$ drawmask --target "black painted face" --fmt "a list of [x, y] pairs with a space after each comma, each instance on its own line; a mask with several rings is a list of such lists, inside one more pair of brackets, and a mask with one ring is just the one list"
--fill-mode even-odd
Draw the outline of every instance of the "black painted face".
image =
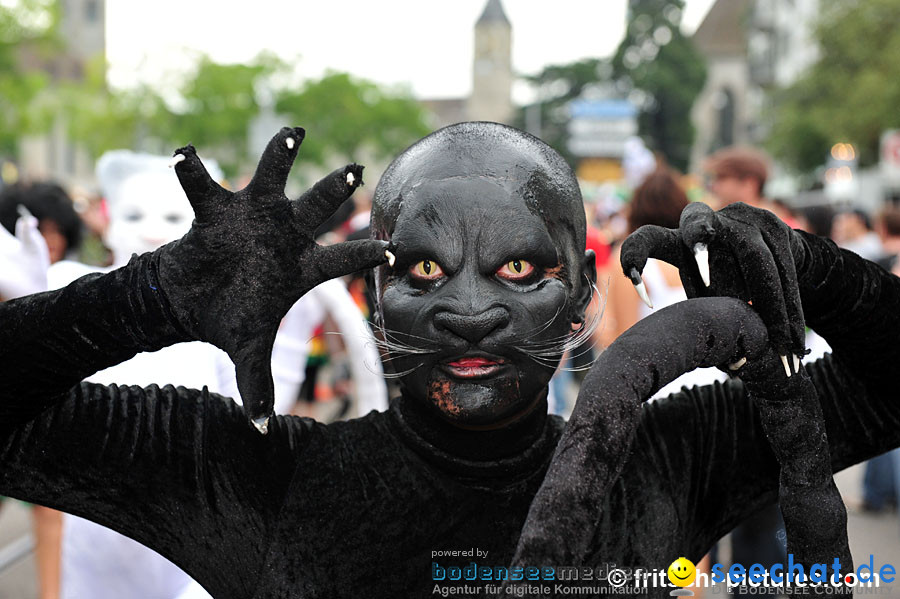
[[[447, 421], [462, 426], [495, 428], [528, 413], [544, 395], [574, 323], [581, 322], [589, 292], [586, 277], [593, 283], [593, 258], [572, 260], [567, 256], [584, 256], [582, 228], [580, 252], [571, 247], [579, 235], [566, 225], [573, 220], [569, 204], [583, 212], [580, 201], [555, 202], [553, 178], [517, 146], [496, 148], [489, 173], [466, 162], [454, 170], [450, 165], [469, 142], [482, 149], [482, 136], [458, 136], [419, 157], [440, 164], [439, 172], [423, 168], [418, 160], [406, 167], [413, 175], [404, 179], [394, 201], [384, 202], [384, 178], [377, 191], [373, 230], [394, 243], [397, 260], [393, 268], [383, 267], [377, 276], [381, 316], [391, 340], [407, 345], [391, 351], [396, 372], [407, 372], [401, 379], [406, 394], [429, 404]], [[397, 183], [396, 169], [385, 178]], [[384, 214], [394, 208], [395, 218], [385, 219]], [[507, 149], [506, 157], [497, 156], [501, 149]], [[573, 177], [566, 166], [564, 175]]]

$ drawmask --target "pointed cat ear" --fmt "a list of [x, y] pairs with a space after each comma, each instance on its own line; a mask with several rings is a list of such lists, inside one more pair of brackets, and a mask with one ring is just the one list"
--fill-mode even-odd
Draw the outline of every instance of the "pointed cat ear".
[[[97, 162], [96, 175], [103, 195], [110, 207], [122, 199], [121, 185], [129, 178], [141, 174], [160, 175], [173, 180], [176, 189], [180, 190], [174, 170], [168, 167], [172, 156], [160, 156], [133, 152], [129, 150], [113, 150], [103, 154]], [[211, 177], [216, 181], [222, 181], [224, 177], [223, 173], [216, 160], [204, 159], [203, 161]]]
[[127, 178], [146, 168], [146, 163], [135, 157], [139, 156], [128, 150], [115, 150], [104, 153], [97, 162], [96, 169], [96, 175], [102, 193], [108, 204], [115, 204], [121, 196], [120, 187]]

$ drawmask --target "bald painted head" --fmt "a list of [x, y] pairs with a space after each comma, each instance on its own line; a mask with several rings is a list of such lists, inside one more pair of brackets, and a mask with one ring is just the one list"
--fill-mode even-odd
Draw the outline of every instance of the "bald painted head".
[[582, 323], [595, 277], [593, 253], [585, 253], [585, 219], [581, 195], [574, 174], [559, 154], [528, 133], [494, 123], [461, 123], [437, 131], [408, 148], [390, 166], [376, 188], [372, 217], [372, 236], [392, 242], [397, 259], [393, 267], [380, 267], [375, 274], [379, 317], [394, 343], [391, 354], [406, 395], [426, 402], [444, 419], [461, 427], [497, 428], [530, 413], [546, 395], [547, 386], [573, 328]]

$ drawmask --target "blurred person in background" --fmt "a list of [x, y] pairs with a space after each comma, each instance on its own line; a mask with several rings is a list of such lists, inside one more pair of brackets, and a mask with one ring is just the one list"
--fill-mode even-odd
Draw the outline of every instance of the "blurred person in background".
[[767, 199], [764, 195], [764, 190], [769, 174], [769, 159], [764, 153], [753, 148], [741, 147], [730, 147], [719, 150], [708, 157], [704, 163], [704, 169], [709, 175], [708, 188], [718, 202], [718, 208], [739, 202], [771, 211], [790, 227], [795, 228], [798, 224], [784, 205]]
[[900, 254], [900, 207], [892, 204], [882, 209], [879, 213], [876, 220], [875, 230], [879, 237], [884, 254], [879, 263], [888, 270], [893, 270], [899, 261], [897, 259]]
[[[18, 256], [17, 260], [6, 259], [10, 264], [0, 274], [6, 281], [6, 292], [0, 291], [0, 296], [7, 299], [47, 290], [47, 270], [50, 264], [62, 261], [68, 253], [76, 253], [82, 236], [81, 221], [68, 194], [60, 185], [48, 182], [33, 183], [19, 183], [4, 187], [0, 194], [0, 222], [3, 226], [7, 256]], [[63, 513], [41, 506], [33, 506], [32, 510], [35, 540], [35, 553], [40, 599], [57, 599], [60, 595], [60, 548], [63, 531]], [[41, 239], [37, 240], [35, 232], [39, 232]]]
[[641, 138], [637, 137], [629, 137], [625, 142], [623, 151], [622, 166], [625, 183], [630, 190], [636, 189], [649, 175], [657, 169], [657, 157], [646, 146]]
[[841, 247], [849, 250], [868, 260], [876, 261], [884, 256], [884, 249], [878, 234], [874, 230], [869, 215], [861, 209], [854, 209], [839, 213], [835, 218], [832, 225], [831, 238]]
[[[803, 213], [804, 229], [819, 236], [830, 237], [841, 246], [878, 263], [889, 270], [897, 262], [896, 257], [900, 250], [900, 210], [891, 206], [885, 208], [880, 212], [874, 230], [866, 213], [861, 210], [848, 210], [835, 215], [834, 210], [828, 205], [808, 207]], [[865, 512], [876, 513], [897, 505], [900, 492], [896, 483], [900, 476], [900, 452], [892, 452], [867, 461], [864, 468], [861, 491], [862, 497], [859, 509]], [[806, 346], [810, 351], [806, 359], [815, 360], [832, 351], [827, 342], [813, 331], [807, 330]]]
[[[885, 258], [885, 249], [882, 244], [882, 240], [873, 228], [869, 215], [861, 209], [852, 209], [841, 212], [835, 216], [832, 226], [831, 237], [840, 247], [850, 250], [864, 258], [877, 262]], [[864, 511], [874, 513], [896, 506], [896, 483], [894, 471], [893, 459], [890, 454], [884, 454], [866, 462], [862, 484], [862, 502], [860, 508]]]
[[[881, 210], [878, 221], [877, 230], [882, 239], [883, 246], [886, 254], [882, 264], [894, 274], [900, 277], [900, 238], [900, 207], [893, 204]], [[892, 458], [894, 473], [895, 506], [900, 506], [900, 449], [896, 449], [887, 454]]]
[[[799, 228], [815, 235], [830, 238], [836, 213], [829, 204], [806, 207], [802, 212], [799, 218]], [[806, 336], [806, 346], [810, 353], [804, 358], [808, 361], [819, 359], [827, 353], [831, 353], [831, 349], [825, 339], [807, 327]]]
[[84, 233], [79, 254], [79, 260], [86, 264], [106, 267], [112, 264], [112, 254], [102, 241], [109, 225], [109, 215], [107, 203], [97, 190], [90, 190], [76, 186], [71, 193], [74, 206], [84, 226]]
[[47, 245], [51, 264], [63, 260], [68, 253], [77, 251], [80, 246], [82, 235], [82, 222], [74, 208], [71, 198], [61, 186], [47, 181], [37, 183], [19, 183], [5, 187], [0, 194], [0, 222], [7, 231], [13, 234], [16, 221], [20, 216], [19, 206], [23, 207], [37, 219], [39, 230]]
[[[631, 201], [626, 210], [629, 234], [645, 225], [655, 225], [670, 228], [677, 228], [682, 210], [688, 205], [687, 196], [670, 170], [657, 170], [648, 176], [634, 192]], [[608, 347], [615, 339], [639, 320], [650, 314], [651, 310], [634, 292], [634, 287], [627, 277], [621, 275], [618, 247], [609, 261], [609, 291], [602, 326], [598, 327], [599, 341], [603, 347]], [[647, 294], [655, 310], [686, 299], [677, 268], [659, 260], [649, 259], [643, 273]], [[725, 375], [714, 368], [704, 368], [684, 375], [660, 389], [654, 397], [662, 397], [680, 390], [682, 386], [692, 386], [725, 379]]]
[[834, 210], [828, 205], [819, 205], [805, 208], [802, 213], [803, 229], [810, 233], [824, 237], [830, 237], [834, 218]]

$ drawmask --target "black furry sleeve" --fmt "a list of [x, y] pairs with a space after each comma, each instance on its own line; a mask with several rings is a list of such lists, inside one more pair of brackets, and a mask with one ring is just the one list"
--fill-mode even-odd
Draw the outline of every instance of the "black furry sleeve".
[[170, 317], [166, 299], [158, 284], [158, 252], [133, 258], [126, 266], [103, 275], [97, 274], [82, 277], [61, 290], [27, 296], [0, 304], [0, 432], [16, 428], [66, 396], [72, 387], [96, 371], [122, 362], [142, 351], [154, 351], [175, 343], [192, 339]]
[[177, 388], [100, 386], [86, 383], [75, 387], [64, 400], [0, 440], [0, 494], [27, 500], [85, 517], [141, 542], [178, 565], [217, 597], [251, 597], [262, 573], [272, 535], [307, 436], [307, 422], [297, 418], [274, 417], [268, 434], [262, 436], [248, 425], [242, 409], [231, 400], [202, 391]]
[[827, 339], [840, 363], [865, 385], [877, 394], [895, 389], [897, 384], [896, 368], [900, 362], [900, 279], [873, 262], [868, 261], [849, 251], [840, 249], [832, 241], [797, 231], [805, 242], [806, 252], [804, 263], [798, 270], [801, 296], [808, 326]]
[[154, 350], [186, 338], [169, 317], [155, 278], [155, 254], [135, 258], [127, 266], [109, 274], [84, 277], [64, 289], [0, 304], [0, 494], [43, 504], [91, 519], [142, 542], [179, 565], [217, 596], [252, 596], [266, 556], [270, 528], [275, 523], [295, 469], [295, 461], [307, 439], [305, 420], [276, 418], [265, 437], [250, 426], [241, 408], [230, 400], [201, 391], [178, 388], [100, 386], [80, 383], [82, 378], [99, 369], [129, 358], [139, 351]]

